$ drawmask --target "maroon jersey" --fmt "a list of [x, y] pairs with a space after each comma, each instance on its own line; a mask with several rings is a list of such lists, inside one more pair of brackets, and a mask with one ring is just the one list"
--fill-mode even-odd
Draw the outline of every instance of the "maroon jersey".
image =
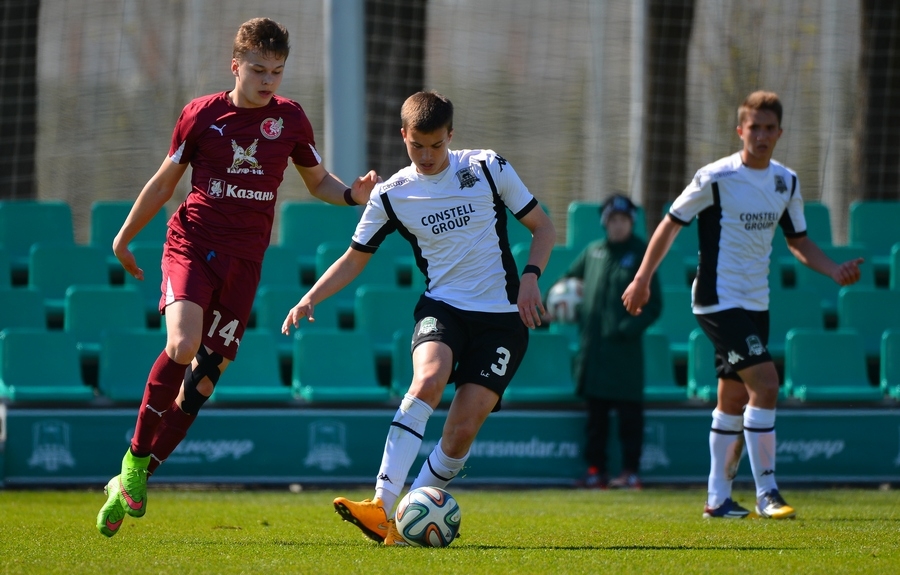
[[190, 241], [215, 251], [260, 262], [269, 243], [274, 216], [276, 193], [282, 181], [289, 157], [298, 165], [311, 168], [322, 162], [316, 150], [313, 133], [309, 120], [298, 103], [275, 95], [267, 106], [260, 108], [240, 108], [232, 105], [225, 91], [195, 99], [185, 106], [174, 129], [169, 158], [176, 163], [190, 163], [192, 168], [191, 190], [169, 222], [170, 228]]

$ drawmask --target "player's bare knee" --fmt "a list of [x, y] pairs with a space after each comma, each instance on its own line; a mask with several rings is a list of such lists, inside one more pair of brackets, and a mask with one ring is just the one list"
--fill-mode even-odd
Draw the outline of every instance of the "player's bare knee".
[[183, 364], [187, 364], [191, 363], [200, 347], [200, 340], [196, 341], [185, 339], [170, 339], [166, 345], [166, 352], [169, 357], [177, 363]]

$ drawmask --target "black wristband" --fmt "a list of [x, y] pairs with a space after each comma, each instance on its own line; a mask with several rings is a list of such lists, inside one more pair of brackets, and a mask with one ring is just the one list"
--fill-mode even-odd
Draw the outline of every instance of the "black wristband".
[[343, 197], [348, 206], [355, 206], [360, 205], [352, 197], [352, 188], [346, 188], [343, 194]]
[[523, 271], [523, 275], [527, 273], [532, 273], [536, 275], [539, 280], [542, 272], [538, 266], [532, 264], [524, 265]]

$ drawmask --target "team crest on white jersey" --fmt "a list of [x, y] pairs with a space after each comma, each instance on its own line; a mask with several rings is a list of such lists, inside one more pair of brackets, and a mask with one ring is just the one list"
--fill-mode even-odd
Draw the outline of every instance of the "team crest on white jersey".
[[260, 131], [265, 138], [272, 140], [277, 139], [281, 134], [283, 127], [283, 118], [276, 120], [273, 118], [267, 118], [260, 124]]
[[438, 331], [436, 318], [432, 317], [428, 317], [423, 319], [420, 323], [418, 333], [420, 335], [425, 335], [430, 333], [434, 333]]
[[746, 340], [748, 347], [748, 353], [751, 355], [762, 355], [765, 351], [765, 347], [762, 343], [758, 336], [752, 335], [748, 337], [747, 336]]
[[788, 188], [784, 179], [781, 175], [774, 175], [775, 186], [775, 190], [780, 193], [784, 193], [788, 191]]
[[208, 195], [213, 198], [221, 198], [224, 196], [226, 183], [224, 180], [218, 179], [209, 179]]
[[[252, 144], [245, 148], [238, 145], [235, 140], [231, 141], [233, 152], [233, 162], [231, 166], [228, 170], [228, 173], [238, 173], [242, 172], [246, 173], [263, 174], [261, 167], [255, 157], [257, 151], [258, 143], [258, 139], [255, 139]], [[244, 163], [248, 164], [248, 167], [242, 168]]]
[[458, 170], [455, 175], [460, 184], [460, 189], [469, 188], [473, 187], [480, 180], [477, 176], [473, 167], [471, 166]]

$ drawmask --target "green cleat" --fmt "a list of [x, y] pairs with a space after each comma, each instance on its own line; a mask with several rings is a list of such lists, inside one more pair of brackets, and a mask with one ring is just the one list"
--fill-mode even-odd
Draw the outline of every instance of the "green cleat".
[[118, 500], [125, 512], [134, 517], [141, 517], [146, 513], [147, 493], [147, 482], [148, 474], [147, 469], [151, 456], [141, 457], [135, 457], [129, 449], [123, 459], [121, 473], [119, 477], [120, 485], [118, 492]]
[[97, 518], [97, 527], [100, 533], [107, 537], [112, 537], [117, 533], [125, 517], [125, 511], [119, 501], [119, 493], [121, 486], [118, 475], [109, 480], [108, 484], [104, 488], [104, 492], [108, 495], [107, 501], [101, 509]]

